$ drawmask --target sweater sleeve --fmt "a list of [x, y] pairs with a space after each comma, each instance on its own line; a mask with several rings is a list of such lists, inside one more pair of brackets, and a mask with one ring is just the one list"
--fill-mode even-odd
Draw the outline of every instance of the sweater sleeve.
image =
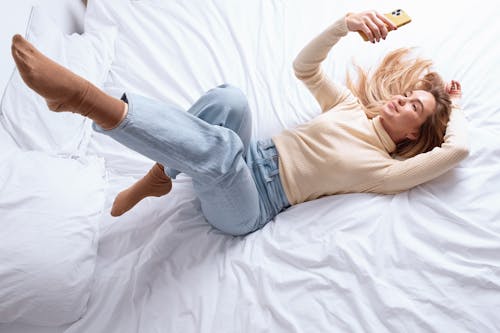
[[457, 165], [457, 164], [468, 156], [469, 150], [467, 140], [467, 123], [462, 109], [454, 108], [451, 113], [443, 143], [440, 147], [436, 147], [428, 152], [419, 154], [411, 158], [401, 161], [396, 161], [387, 171], [385, 180], [382, 185], [383, 187], [383, 193], [397, 193], [406, 190], [435, 178], [443, 174]]
[[294, 61], [293, 66], [296, 77], [304, 83], [316, 99], [320, 105], [322, 112], [328, 111], [336, 105], [345, 101], [350, 97], [356, 100], [351, 92], [347, 87], [331, 81], [325, 74], [320, 64], [325, 60], [330, 50], [340, 39], [348, 33], [345, 17], [342, 17], [330, 26], [323, 32], [311, 41], [303, 48]]

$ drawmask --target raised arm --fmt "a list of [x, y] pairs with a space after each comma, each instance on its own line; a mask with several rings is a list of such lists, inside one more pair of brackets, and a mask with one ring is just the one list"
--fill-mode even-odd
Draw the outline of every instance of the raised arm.
[[386, 37], [389, 30], [393, 30], [397, 28], [385, 16], [373, 11], [358, 13], [359, 14], [350, 13], [339, 19], [306, 45], [298, 55], [293, 64], [295, 74], [309, 89], [320, 105], [323, 112], [327, 111], [336, 105], [344, 101], [352, 95], [346, 87], [330, 80], [325, 74], [320, 64], [325, 60], [332, 47], [344, 36], [350, 31], [363, 31], [373, 43], [378, 42]]
[[469, 150], [467, 140], [467, 123], [463, 111], [457, 107], [452, 109], [445, 134], [444, 141], [441, 147], [437, 147], [428, 152], [419, 154], [413, 157], [403, 161], [396, 161], [394, 165], [388, 169], [384, 183], [381, 185], [384, 193], [397, 193], [406, 190], [435, 178], [443, 174], [457, 165], [457, 164], [468, 156]]

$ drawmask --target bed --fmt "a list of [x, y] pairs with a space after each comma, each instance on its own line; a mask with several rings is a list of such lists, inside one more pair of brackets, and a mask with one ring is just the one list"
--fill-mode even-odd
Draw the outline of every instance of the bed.
[[[375, 65], [388, 50], [415, 45], [417, 54], [432, 58], [445, 79], [461, 81], [464, 93], [462, 105], [469, 123], [470, 156], [451, 171], [409, 191], [395, 195], [349, 194], [326, 197], [294, 206], [281, 213], [263, 229], [244, 237], [229, 237], [210, 227], [204, 220], [189, 178], [182, 174], [174, 181], [172, 193], [160, 198], [147, 198], [126, 214], [115, 219], [109, 213], [115, 195], [141, 177], [154, 162], [91, 130], [90, 123], [82, 118], [50, 118], [38, 99], [27, 105], [26, 98], [12, 98], [17, 94], [30, 94], [15, 82], [15, 70], [8, 78], [3, 96], [0, 127], [1, 171], [0, 210], [4, 210], [0, 240], [18, 238], [18, 224], [26, 234], [34, 227], [47, 233], [23, 238], [45, 248], [47, 254], [35, 260], [26, 256], [36, 251], [31, 242], [11, 242], [10, 248], [26, 263], [24, 272], [43, 266], [25, 292], [0, 293], [0, 331], [5, 333], [48, 332], [338, 332], [500, 332], [500, 167], [500, 95], [498, 91], [500, 48], [494, 41], [500, 32], [495, 1], [453, 3], [424, 1], [403, 4], [414, 22], [390, 34], [387, 40], [374, 46], [352, 32], [334, 47], [323, 67], [335, 79], [343, 83], [353, 61], [363, 66]], [[91, 77], [107, 92], [117, 97], [124, 91], [131, 91], [187, 109], [204, 91], [226, 82], [239, 86], [248, 97], [253, 116], [253, 138], [265, 138], [315, 117], [321, 110], [311, 95], [293, 74], [291, 63], [299, 51], [313, 37], [346, 12], [374, 8], [371, 1], [227, 0], [164, 1], [160, 0], [93, 0], [73, 18], [88, 35], [84, 41], [73, 37], [78, 53], [69, 46], [67, 36], [54, 42], [43, 29], [60, 29], [60, 22], [41, 4], [25, 14], [27, 26], [16, 32], [30, 34], [42, 44], [47, 39], [47, 51], [57, 43], [67, 43], [59, 58], [69, 67]], [[73, 239], [78, 235], [78, 245], [39, 238], [63, 232]], [[0, 261], [0, 288], [13, 288], [1, 273], [17, 262]], [[386, 12], [403, 5], [396, 1], [378, 1], [376, 10]], [[46, 215], [26, 215], [34, 201]], [[35, 161], [36, 171], [46, 175], [43, 180], [34, 177], [28, 161]], [[27, 179], [41, 189], [33, 199]], [[67, 204], [46, 207], [44, 200], [63, 201]], [[15, 127], [20, 112], [25, 125]], [[54, 220], [62, 227], [46, 230]], [[58, 166], [56, 178], [48, 166]]]

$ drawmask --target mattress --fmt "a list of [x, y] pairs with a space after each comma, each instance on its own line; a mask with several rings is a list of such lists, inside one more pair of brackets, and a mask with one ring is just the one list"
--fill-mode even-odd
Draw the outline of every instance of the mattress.
[[[105, 158], [108, 178], [105, 209], [100, 221], [100, 232], [94, 280], [85, 316], [74, 323], [42, 330], [49, 332], [375, 332], [498, 332], [500, 328], [500, 203], [500, 96], [498, 87], [500, 48], [495, 41], [500, 31], [495, 1], [453, 3], [424, 1], [403, 4], [414, 21], [390, 34], [387, 40], [373, 46], [352, 32], [336, 45], [322, 66], [333, 79], [344, 83], [346, 70], [351, 70], [353, 61], [365, 67], [373, 66], [391, 49], [416, 45], [418, 54], [432, 59], [445, 80], [460, 80], [464, 94], [462, 105], [469, 123], [470, 155], [455, 168], [433, 180], [397, 195], [349, 194], [331, 196], [293, 206], [277, 216], [261, 230], [244, 237], [229, 237], [210, 227], [205, 221], [189, 177], [180, 174], [168, 196], [145, 199], [127, 214], [115, 219], [108, 214], [117, 193], [141, 177], [154, 162], [97, 133], [92, 134], [87, 155]], [[341, 15], [374, 7], [371, 1], [225, 0], [162, 1], [158, 0], [95, 0], [89, 4], [87, 25], [109, 22], [117, 26], [116, 56], [104, 89], [114, 96], [128, 90], [187, 109], [203, 92], [226, 81], [239, 87], [247, 95], [252, 113], [253, 138], [266, 138], [313, 118], [321, 111], [312, 96], [293, 75], [292, 61], [303, 46]], [[14, 323], [0, 325], [1, 332], [37, 332], [43, 329]], [[402, 5], [395, 1], [377, 2], [377, 10], [387, 12]]]

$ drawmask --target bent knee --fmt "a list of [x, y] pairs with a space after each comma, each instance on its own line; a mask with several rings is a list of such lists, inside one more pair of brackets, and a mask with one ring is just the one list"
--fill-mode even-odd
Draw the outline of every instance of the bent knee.
[[209, 91], [209, 93], [213, 99], [214, 102], [218, 104], [222, 107], [228, 109], [233, 113], [237, 113], [240, 117], [244, 117], [248, 112], [249, 107], [247, 98], [243, 92], [237, 87], [229, 84], [223, 84]]
[[203, 162], [204, 168], [199, 170], [199, 173], [208, 177], [211, 183], [215, 183], [238, 172], [245, 167], [247, 167], [243, 158], [244, 152], [244, 146], [240, 137], [232, 130], [224, 127], [220, 127], [210, 135], [212, 136], [207, 136], [205, 144], [200, 147], [197, 160], [200, 161], [209, 161], [207, 162]]

